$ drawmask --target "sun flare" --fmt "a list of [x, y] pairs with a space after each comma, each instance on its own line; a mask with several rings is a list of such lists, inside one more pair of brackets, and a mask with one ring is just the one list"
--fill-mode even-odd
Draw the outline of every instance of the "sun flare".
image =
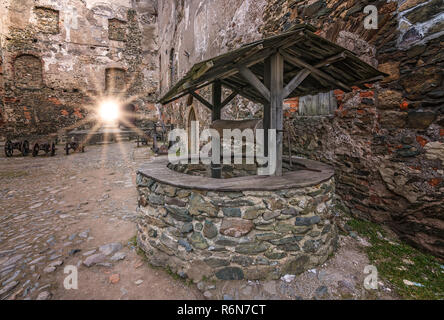
[[99, 115], [103, 122], [112, 122], [117, 121], [120, 115], [120, 109], [119, 105], [116, 101], [110, 100], [106, 100], [101, 103], [100, 102], [99, 111]]

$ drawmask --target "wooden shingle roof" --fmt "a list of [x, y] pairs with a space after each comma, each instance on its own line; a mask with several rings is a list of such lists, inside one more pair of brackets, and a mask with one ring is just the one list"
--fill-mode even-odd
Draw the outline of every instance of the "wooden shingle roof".
[[[263, 94], [244, 77], [241, 73], [242, 68], [248, 68], [260, 81], [264, 82], [265, 59], [278, 52], [284, 57], [284, 87], [292, 81], [297, 81], [294, 76], [301, 75], [302, 82], [292, 91], [286, 94], [287, 98], [309, 95], [340, 89], [344, 91], [351, 91], [352, 86], [362, 87], [366, 84], [381, 80], [386, 75], [358, 58], [355, 54], [348, 50], [315, 34], [316, 29], [310, 25], [296, 25], [290, 31], [245, 45], [237, 49], [199, 63], [195, 64], [186, 75], [169, 90], [158, 102], [163, 104], [167, 104], [216, 81], [221, 81], [222, 85], [257, 103], [265, 103]], [[302, 75], [305, 69], [309, 75]]]

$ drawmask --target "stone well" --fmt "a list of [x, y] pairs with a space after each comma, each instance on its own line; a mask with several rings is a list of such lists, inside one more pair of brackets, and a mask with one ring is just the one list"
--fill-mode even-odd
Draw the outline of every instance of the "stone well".
[[196, 281], [212, 278], [227, 280], [250, 279], [276, 279], [286, 274], [297, 274], [321, 264], [325, 262], [336, 246], [337, 240], [337, 229], [332, 223], [332, 203], [335, 189], [333, 168], [315, 161], [299, 159], [292, 161], [314, 170], [300, 170], [285, 172], [282, 177], [262, 176], [244, 176], [226, 179], [218, 179], [190, 175], [171, 170], [167, 157], [158, 157], [137, 172], [137, 182], [140, 215], [137, 240], [152, 265], [165, 267], [176, 273]]

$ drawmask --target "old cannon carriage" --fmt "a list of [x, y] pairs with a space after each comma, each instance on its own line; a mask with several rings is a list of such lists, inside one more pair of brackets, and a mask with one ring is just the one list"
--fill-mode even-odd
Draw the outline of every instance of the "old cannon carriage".
[[74, 141], [70, 141], [72, 142], [66, 142], [64, 150], [65, 148], [66, 155], [69, 155], [70, 150], [72, 150], [76, 152], [80, 152], [84, 153], [85, 151], [85, 147], [82, 143]]
[[11, 157], [13, 156], [14, 150], [18, 150], [23, 156], [27, 156], [29, 154], [30, 150], [29, 146], [29, 142], [28, 140], [14, 141], [8, 139], [5, 144], [4, 148], [6, 157]]
[[56, 148], [56, 142], [49, 142], [45, 141], [47, 142], [36, 142], [33, 147], [32, 154], [33, 157], [36, 157], [39, 153], [40, 151], [44, 151], [46, 156], [47, 155], [50, 154], [51, 157], [56, 155], [55, 154], [57, 149]]
[[47, 136], [35, 136], [30, 138], [29, 141], [31, 141], [32, 149], [32, 156], [34, 157], [38, 156], [41, 151], [43, 151], [45, 155], [50, 155], [51, 157], [55, 156], [56, 152], [56, 146], [58, 143], [58, 137], [55, 135], [51, 135]]

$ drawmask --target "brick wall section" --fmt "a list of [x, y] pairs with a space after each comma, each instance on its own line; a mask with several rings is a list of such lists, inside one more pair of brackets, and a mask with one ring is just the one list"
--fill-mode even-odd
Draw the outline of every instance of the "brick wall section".
[[[263, 34], [269, 34], [287, 29], [296, 23], [310, 23], [319, 28], [319, 34], [346, 47], [357, 54], [362, 59], [391, 75], [379, 84], [364, 90], [355, 89], [352, 93], [335, 92], [338, 102], [338, 109], [333, 117], [298, 117], [294, 107], [288, 109], [287, 125], [291, 127], [293, 152], [311, 158], [334, 164], [337, 174], [337, 191], [351, 208], [355, 215], [389, 225], [405, 240], [444, 259], [444, 186], [443, 177], [444, 141], [443, 137], [444, 109], [443, 69], [444, 64], [442, 16], [442, 1], [379, 1], [370, 3], [377, 6], [379, 14], [379, 30], [366, 30], [363, 26], [363, 9], [369, 1], [281, 1], [270, 1], [264, 15]], [[418, 31], [421, 23], [423, 35]]]

